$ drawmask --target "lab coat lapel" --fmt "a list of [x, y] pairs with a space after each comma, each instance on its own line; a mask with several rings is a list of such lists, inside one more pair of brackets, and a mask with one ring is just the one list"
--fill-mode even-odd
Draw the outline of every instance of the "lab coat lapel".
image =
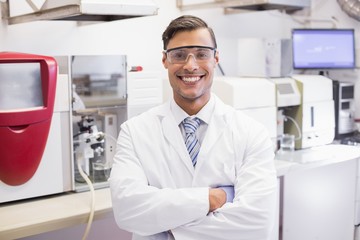
[[170, 144], [175, 150], [178, 153], [179, 157], [186, 167], [191, 173], [192, 174], [194, 173], [194, 169], [183, 139], [180, 131], [173, 117], [170, 113], [170, 109], [169, 112], [165, 114], [164, 118], [162, 120], [162, 126], [164, 135], [167, 140]]
[[226, 125], [225, 116], [225, 112], [223, 107], [223, 103], [218, 100], [220, 99], [216, 99], [216, 103], [214, 113], [209, 123], [209, 125], [207, 131], [200, 149], [196, 169], [199, 169], [201, 165], [205, 162], [210, 151], [216, 142], [217, 142], [221, 135], [224, 131], [227, 124]]

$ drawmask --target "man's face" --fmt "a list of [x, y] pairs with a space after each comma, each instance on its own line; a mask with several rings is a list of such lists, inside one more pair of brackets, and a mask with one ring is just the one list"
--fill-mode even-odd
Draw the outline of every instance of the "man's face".
[[[214, 50], [211, 51], [211, 57], [206, 60], [201, 60], [202, 53], [197, 52], [196, 48], [187, 48], [181, 49], [179, 50], [184, 50], [187, 59], [183, 62], [179, 63], [168, 58], [170, 51], [167, 56], [164, 52], [162, 61], [165, 68], [168, 69], [168, 75], [171, 87], [172, 87], [175, 101], [180, 105], [183, 103], [193, 103], [206, 104], [210, 97], [212, 81], [213, 81], [214, 70], [218, 62], [218, 53], [214, 54]], [[167, 49], [177, 48], [187, 46], [201, 46], [214, 48], [214, 44], [212, 41], [211, 36], [208, 30], [204, 28], [195, 30], [177, 33], [168, 43]], [[191, 53], [188, 56], [187, 53]], [[177, 57], [178, 55], [173, 56]]]

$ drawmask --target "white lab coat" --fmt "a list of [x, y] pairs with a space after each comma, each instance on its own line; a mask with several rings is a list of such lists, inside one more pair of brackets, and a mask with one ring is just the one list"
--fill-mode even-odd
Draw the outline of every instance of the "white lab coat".
[[[129, 120], [122, 125], [117, 144], [117, 148], [110, 179], [110, 184], [114, 215], [119, 227], [133, 233], [133, 239], [139, 240], [152, 239], [161, 240], [166, 239], [187, 240], [267, 240], [273, 227], [276, 211], [276, 175], [273, 160], [274, 156], [272, 144], [264, 127], [244, 114], [226, 105], [214, 95], [215, 99], [215, 110], [209, 125], [198, 156], [196, 168], [193, 167], [181, 133], [170, 111], [170, 103], [164, 104]], [[222, 207], [213, 212], [209, 213], [208, 188], [223, 185], [234, 185], [235, 195], [233, 203], [227, 203]]]

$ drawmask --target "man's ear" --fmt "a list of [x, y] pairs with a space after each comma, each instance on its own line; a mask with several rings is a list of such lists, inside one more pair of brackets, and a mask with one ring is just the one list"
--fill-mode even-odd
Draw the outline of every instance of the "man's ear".
[[163, 52], [162, 62], [163, 64], [165, 69], [169, 68], [168, 67], [168, 63], [167, 58], [165, 53]]
[[215, 67], [219, 62], [219, 52], [216, 50], [214, 58], [215, 62]]

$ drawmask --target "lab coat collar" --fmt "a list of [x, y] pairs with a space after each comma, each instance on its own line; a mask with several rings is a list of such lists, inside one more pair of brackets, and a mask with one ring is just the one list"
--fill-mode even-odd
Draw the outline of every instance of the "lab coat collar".
[[[214, 109], [215, 103], [214, 97], [212, 94], [209, 100], [206, 104], [195, 116], [200, 119], [205, 123], [208, 124], [212, 115]], [[170, 99], [170, 108], [177, 124], [180, 125], [183, 120], [190, 116], [179, 106], [178, 106], [174, 99]]]

